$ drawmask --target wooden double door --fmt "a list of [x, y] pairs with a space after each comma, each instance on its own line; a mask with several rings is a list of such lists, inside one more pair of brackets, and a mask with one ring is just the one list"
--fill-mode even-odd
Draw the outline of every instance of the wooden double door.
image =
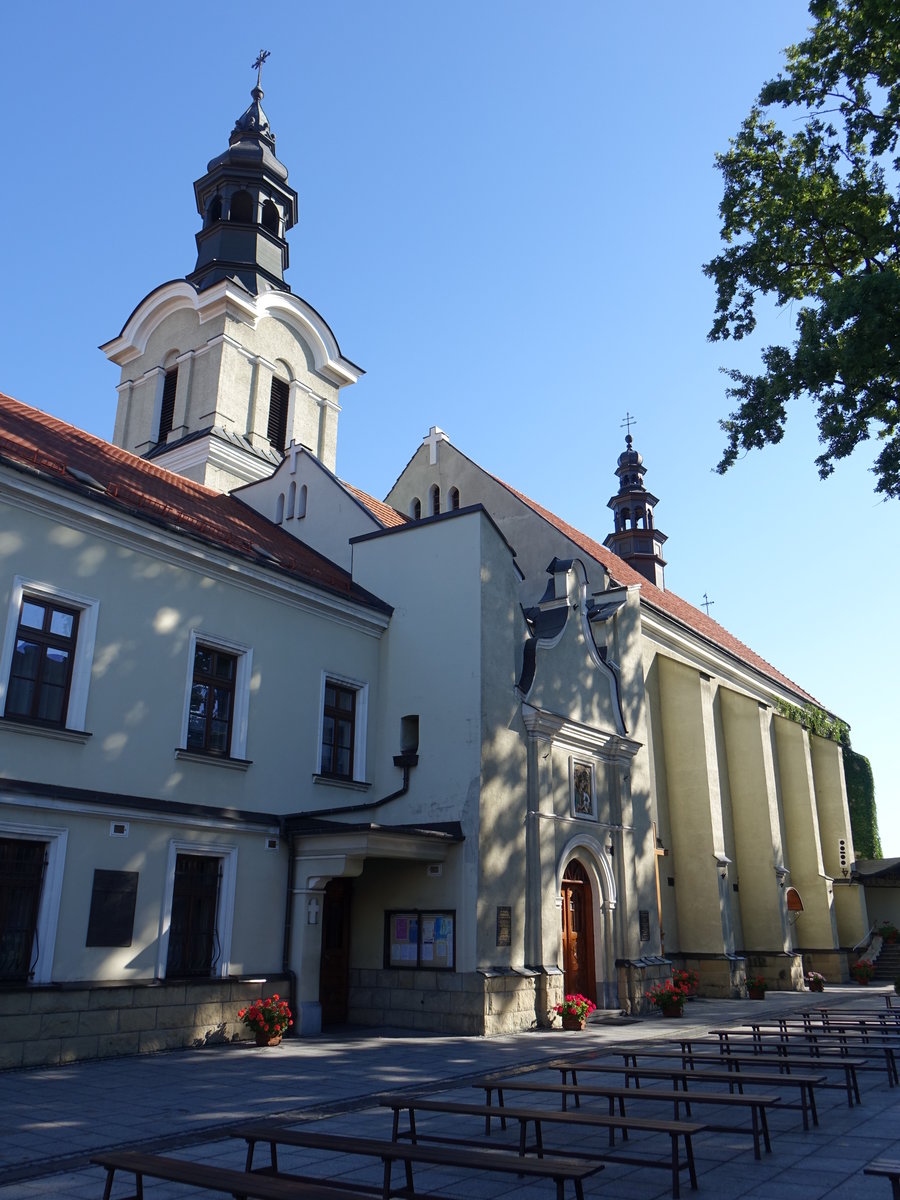
[[596, 1002], [596, 978], [594, 953], [593, 898], [589, 877], [583, 865], [577, 860], [571, 860], [565, 871], [561, 888], [563, 965], [565, 994], [579, 993]]

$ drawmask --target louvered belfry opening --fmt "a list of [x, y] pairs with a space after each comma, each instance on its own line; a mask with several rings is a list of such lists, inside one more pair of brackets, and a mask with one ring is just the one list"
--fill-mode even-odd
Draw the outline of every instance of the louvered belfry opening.
[[177, 387], [178, 367], [165, 372], [157, 442], [162, 443], [166, 442], [167, 438], [173, 427], [176, 391]]
[[289, 386], [287, 382], [273, 377], [271, 386], [267, 433], [268, 440], [274, 448], [281, 452], [285, 451], [289, 394]]

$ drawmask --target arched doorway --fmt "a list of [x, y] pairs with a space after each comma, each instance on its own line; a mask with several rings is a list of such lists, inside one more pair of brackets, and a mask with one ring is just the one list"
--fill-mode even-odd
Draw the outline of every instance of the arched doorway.
[[580, 993], [596, 1002], [596, 977], [594, 957], [593, 904], [591, 884], [584, 866], [576, 859], [572, 859], [566, 868], [563, 876], [561, 893], [562, 909], [562, 942], [565, 993]]

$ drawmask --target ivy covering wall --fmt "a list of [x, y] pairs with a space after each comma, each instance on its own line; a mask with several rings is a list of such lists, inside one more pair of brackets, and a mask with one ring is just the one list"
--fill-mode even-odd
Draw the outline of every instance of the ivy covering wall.
[[843, 755], [851, 828], [855, 852], [858, 858], [882, 858], [883, 854], [878, 830], [873, 773], [868, 759], [844, 744]]
[[851, 830], [856, 858], [881, 858], [883, 854], [878, 831], [873, 771], [867, 758], [853, 750], [850, 744], [849, 727], [839, 719], [831, 717], [821, 709], [813, 706], [802, 707], [778, 700], [776, 704], [777, 711], [783, 716], [800, 724], [811, 733], [838, 742], [842, 748]]

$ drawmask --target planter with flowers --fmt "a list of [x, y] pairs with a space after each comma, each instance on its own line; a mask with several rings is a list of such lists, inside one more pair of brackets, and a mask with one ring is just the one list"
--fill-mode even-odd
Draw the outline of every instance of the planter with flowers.
[[686, 994], [682, 987], [672, 980], [665, 980], [654, 984], [644, 995], [653, 1006], [659, 1009], [663, 1017], [672, 1018], [682, 1017]]
[[761, 975], [756, 975], [747, 977], [747, 985], [749, 998], [756, 1000], [764, 1000], [768, 984], [766, 978]]
[[281, 999], [277, 993], [270, 997], [258, 999], [239, 1011], [238, 1018], [254, 1033], [257, 1046], [274, 1046], [279, 1044], [286, 1029], [293, 1024], [290, 1008], [285, 1000]]
[[892, 922], [886, 921], [881, 921], [876, 928], [875, 932], [879, 937], [880, 935], [886, 944], [895, 944], [898, 940], [898, 929]]
[[678, 969], [673, 972], [673, 984], [684, 992], [686, 999], [691, 1000], [697, 995], [699, 984], [699, 976], [697, 972], [689, 969]]
[[859, 984], [863, 986], [867, 986], [874, 976], [875, 970], [873, 963], [865, 959], [860, 959], [851, 965], [850, 969], [850, 973], [853, 979]]
[[596, 1010], [596, 1004], [582, 994], [566, 994], [561, 1004], [555, 1005], [555, 1011], [561, 1016], [563, 1029], [572, 1030], [580, 1030], [584, 1028], [588, 1016]]
[[810, 992], [823, 992], [826, 980], [823, 974], [811, 970], [805, 974], [805, 981]]

